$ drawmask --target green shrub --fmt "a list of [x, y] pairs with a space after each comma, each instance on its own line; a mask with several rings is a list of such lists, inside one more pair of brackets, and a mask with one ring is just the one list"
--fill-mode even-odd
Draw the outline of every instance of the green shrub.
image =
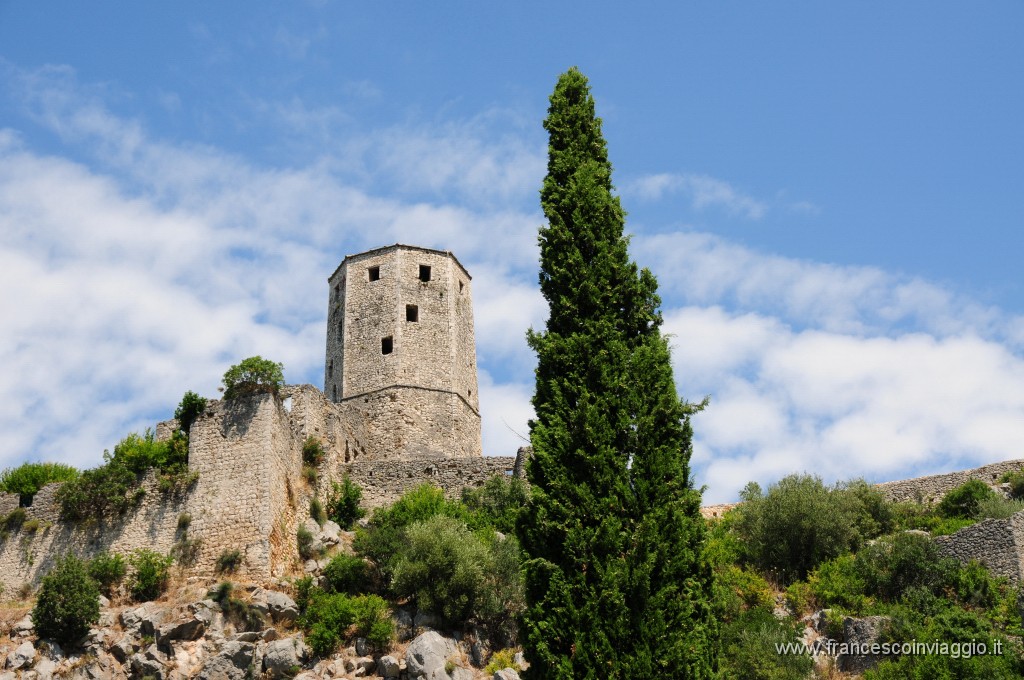
[[130, 583], [130, 589], [133, 596], [137, 601], [144, 601], [155, 600], [165, 591], [170, 579], [170, 567], [173, 562], [173, 557], [169, 555], [164, 555], [148, 549], [136, 549], [129, 557], [129, 563], [135, 568]]
[[341, 641], [356, 636], [366, 638], [369, 643], [379, 649], [385, 648], [394, 636], [394, 629], [387, 603], [377, 595], [364, 595], [353, 597], [340, 593], [326, 593], [315, 588], [310, 591], [309, 599], [301, 622], [307, 632], [306, 641], [318, 656], [325, 657], [333, 653]]
[[283, 371], [283, 364], [264, 359], [259, 356], [254, 356], [242, 360], [239, 364], [231, 366], [225, 373], [223, 377], [224, 391], [224, 399], [230, 399], [241, 396], [264, 393], [270, 393], [277, 394], [280, 388], [284, 384]]
[[19, 531], [26, 520], [27, 514], [24, 508], [18, 507], [0, 518], [0, 528], [6, 532], [10, 532]]
[[786, 600], [789, 607], [796, 617], [799, 618], [814, 611], [819, 607], [810, 584], [804, 581], [798, 581], [789, 585], [786, 590]]
[[446, 499], [442, 490], [428, 483], [424, 482], [403, 495], [400, 499], [390, 506], [375, 510], [367, 530], [357, 532], [354, 547], [358, 553], [370, 558], [377, 566], [385, 582], [389, 580], [398, 553], [404, 542], [403, 531], [412, 524], [439, 515], [462, 518], [466, 513], [460, 504], [451, 502]]
[[978, 519], [980, 515], [980, 505], [982, 501], [995, 498], [996, 494], [989, 486], [980, 480], [972, 479], [950, 491], [944, 496], [937, 508], [940, 515], [947, 518]]
[[64, 520], [79, 521], [119, 515], [140, 503], [145, 491], [139, 487], [136, 473], [118, 462], [109, 460], [106, 464], [96, 468], [83, 471], [79, 478], [65, 483], [58, 491], [56, 497], [61, 509], [60, 514]]
[[1004, 474], [999, 480], [1010, 484], [1010, 498], [1016, 500], [1024, 499], [1024, 469], [1016, 471]]
[[329, 592], [340, 592], [350, 594], [356, 594], [366, 589], [368, 578], [368, 572], [367, 565], [361, 557], [339, 553], [332, 558], [322, 572], [325, 579], [325, 589]]
[[174, 416], [178, 421], [180, 430], [187, 435], [193, 423], [205, 410], [207, 403], [206, 399], [191, 391], [187, 391], [183, 396], [181, 401], [175, 411]]
[[810, 655], [796, 654], [780, 654], [778, 648], [798, 641], [799, 632], [792, 621], [776, 619], [770, 610], [759, 608], [750, 611], [739, 620], [724, 626], [722, 635], [723, 651], [721, 658], [721, 677], [739, 680], [804, 680], [809, 677], [813, 667], [813, 660]]
[[514, 533], [516, 520], [520, 510], [526, 503], [528, 496], [528, 487], [523, 480], [504, 476], [494, 476], [487, 480], [484, 485], [476, 489], [464, 488], [462, 492], [462, 502], [469, 512], [467, 522], [471, 528], [490, 527], [507, 534]]
[[485, 674], [490, 676], [502, 669], [508, 668], [519, 670], [518, 666], [514, 660], [515, 651], [510, 648], [495, 651], [491, 656], [484, 670]]
[[314, 588], [314, 579], [310, 576], [305, 576], [295, 580], [294, 585], [296, 595], [295, 600], [300, 612], [304, 612], [310, 599], [310, 595]]
[[981, 500], [978, 505], [978, 513], [979, 519], [986, 519], [991, 518], [1002, 519], [1007, 518], [1016, 513], [1024, 510], [1024, 498], [1008, 499], [996, 494], [995, 496]]
[[297, 530], [296, 536], [298, 553], [303, 560], [315, 559], [320, 557], [320, 553], [313, 549], [314, 537], [311, 531], [304, 526], [300, 525]]
[[216, 573], [233, 573], [242, 562], [242, 555], [240, 549], [225, 549], [217, 558], [215, 567]]
[[930, 537], [911, 533], [899, 533], [887, 539], [880, 540], [862, 550], [857, 556], [856, 567], [866, 593], [893, 602], [911, 587], [920, 587], [936, 592], [949, 582], [958, 567], [956, 561], [941, 556], [938, 547]]
[[304, 464], [313, 467], [319, 466], [322, 462], [325, 456], [325, 452], [322, 443], [316, 438], [311, 435], [304, 440], [302, 451], [302, 459]]
[[219, 605], [226, 619], [232, 622], [238, 631], [259, 631], [263, 629], [265, 621], [260, 611], [246, 601], [232, 597], [233, 585], [230, 581], [224, 581], [215, 588], [212, 597]]
[[77, 478], [80, 473], [76, 468], [60, 463], [27, 462], [17, 467], [4, 469], [0, 474], [0, 491], [19, 494], [21, 498], [21, 505], [26, 506], [31, 505], [33, 496], [46, 484], [57, 482], [66, 482]]
[[192, 519], [191, 514], [186, 512], [183, 512], [178, 515], [176, 529], [179, 532], [187, 532], [191, 524]]
[[466, 621], [478, 622], [496, 632], [505, 630], [523, 606], [523, 594], [518, 565], [518, 545], [513, 537], [487, 541], [470, 531], [462, 520], [436, 515], [423, 521], [414, 523], [405, 530], [403, 542], [398, 550], [392, 585], [396, 595], [415, 599], [418, 608], [438, 615], [449, 624], [460, 624]]
[[734, 564], [716, 566], [714, 584], [716, 604], [718, 608], [718, 619], [725, 621], [735, 620], [746, 610], [758, 607], [771, 607], [774, 602], [774, 594], [772, 588], [764, 578], [751, 570], [742, 568]]
[[42, 581], [36, 603], [31, 615], [35, 631], [40, 637], [54, 640], [63, 645], [77, 641], [87, 634], [91, 625], [99, 621], [99, 589], [97, 583], [88, 575], [85, 564], [72, 554], [59, 559]]
[[335, 482], [332, 486], [332, 493], [327, 503], [327, 513], [330, 519], [346, 530], [350, 529], [355, 522], [365, 516], [365, 511], [360, 506], [362, 495], [360, 487], [345, 475], [340, 485]]
[[870, 604], [863, 577], [858, 569], [857, 558], [849, 553], [822, 563], [807, 579], [811, 592], [817, 601], [825, 608], [841, 608], [855, 614], [859, 614]]
[[310, 500], [310, 515], [312, 519], [322, 526], [327, 519], [327, 515], [322, 505], [318, 499], [315, 497]]
[[743, 503], [735, 529], [743, 540], [747, 556], [753, 564], [774, 575], [783, 585], [804, 578], [816, 565], [857, 548], [867, 536], [874, 535], [891, 522], [891, 514], [884, 511], [885, 504], [859, 481], [827, 488], [818, 477], [807, 475], [792, 475], [782, 479], [763, 493], [758, 485], [751, 483], [741, 493]]
[[200, 538], [191, 539], [182, 534], [172, 547], [171, 554], [176, 561], [183, 566], [190, 567], [195, 564], [201, 552], [202, 542]]
[[90, 577], [96, 581], [102, 591], [107, 597], [111, 597], [114, 588], [124, 579], [127, 569], [126, 562], [120, 554], [103, 551], [94, 556], [88, 563], [87, 570]]

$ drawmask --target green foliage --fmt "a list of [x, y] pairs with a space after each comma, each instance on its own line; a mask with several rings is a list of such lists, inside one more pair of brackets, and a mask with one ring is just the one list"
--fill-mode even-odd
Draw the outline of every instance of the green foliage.
[[325, 456], [325, 452], [322, 443], [316, 438], [311, 435], [304, 440], [302, 450], [302, 458], [305, 465], [316, 467], [321, 464]]
[[358, 531], [354, 543], [356, 552], [371, 559], [376, 565], [385, 582], [390, 581], [394, 563], [404, 543], [404, 530], [415, 522], [426, 520], [437, 515], [461, 518], [466, 513], [460, 504], [451, 502], [446, 499], [442, 490], [428, 483], [424, 482], [406, 493], [390, 506], [378, 508], [374, 511], [368, 529]]
[[512, 533], [515, 529], [516, 520], [521, 509], [527, 501], [529, 491], [525, 482], [520, 479], [503, 476], [494, 476], [489, 479], [479, 488], [463, 488], [461, 501], [468, 511], [467, 523], [474, 529], [489, 527], [504, 533]]
[[277, 394], [280, 388], [284, 384], [283, 371], [283, 364], [264, 359], [259, 356], [253, 356], [243, 360], [238, 364], [231, 366], [223, 375], [224, 393], [224, 399], [232, 399], [236, 397], [264, 393], [270, 393]]
[[759, 608], [750, 611], [737, 621], [727, 624], [722, 632], [723, 648], [721, 678], [731, 680], [804, 680], [810, 676], [814, 660], [808, 655], [778, 653], [778, 647], [799, 640], [799, 631], [792, 621], [778, 620], [772, 614], [770, 609]]
[[85, 564], [74, 555], [67, 555], [58, 560], [42, 581], [35, 606], [31, 615], [36, 632], [40, 637], [54, 640], [63, 645], [77, 641], [88, 633], [90, 626], [99, 620], [99, 589], [96, 582], [89, 576]]
[[518, 666], [514, 660], [515, 651], [510, 648], [495, 651], [491, 656], [488, 663], [484, 669], [486, 675], [491, 676], [498, 671], [507, 668], [518, 670]]
[[926, 531], [935, 536], [948, 535], [954, 533], [960, 529], [975, 523], [975, 519], [951, 518], [945, 518], [939, 514], [936, 507], [910, 502], [893, 504], [894, 528], [898, 530], [916, 529]]
[[335, 482], [332, 486], [332, 493], [327, 503], [327, 513], [329, 518], [344, 529], [349, 530], [355, 522], [365, 516], [366, 512], [360, 505], [362, 494], [361, 488], [345, 475], [340, 485]]
[[978, 505], [978, 516], [982, 519], [992, 518], [1001, 519], [1007, 518], [1016, 513], [1024, 509], [1024, 498], [1008, 499], [998, 495], [981, 500]]
[[88, 563], [87, 570], [90, 577], [98, 584], [105, 596], [111, 597], [115, 587], [123, 581], [127, 571], [127, 566], [125, 560], [120, 554], [103, 551], [94, 556]]
[[309, 510], [311, 518], [321, 526], [327, 521], [327, 514], [319, 500], [315, 497], [313, 497], [310, 502], [310, 506]]
[[303, 560], [315, 559], [320, 557], [320, 553], [314, 549], [314, 536], [311, 531], [304, 526], [300, 525], [297, 530], [296, 537], [298, 553]]
[[1018, 500], [1024, 499], [1024, 469], [1004, 474], [1000, 479], [1001, 482], [1005, 482], [1010, 484], [1010, 495], [1011, 499]]
[[405, 530], [394, 568], [392, 589], [399, 598], [414, 598], [418, 608], [439, 615], [447, 624], [456, 625], [469, 621], [481, 624], [498, 636], [508, 636], [516, 614], [523, 610], [522, 589], [518, 567], [518, 546], [514, 538], [486, 540], [470, 531], [462, 520], [439, 514], [422, 521], [414, 523]]
[[859, 570], [856, 558], [850, 554], [845, 554], [821, 564], [808, 578], [809, 587], [816, 600], [826, 607], [839, 608], [855, 613], [861, 613], [870, 602], [867, 596], [864, 580]]
[[791, 475], [770, 486], [766, 494], [755, 484], [748, 485], [740, 495], [744, 502], [735, 528], [743, 540], [747, 556], [754, 565], [771, 573], [781, 582], [785, 584], [804, 578], [816, 565], [857, 548], [863, 541], [891, 528], [894, 520], [892, 510], [874, 489], [870, 489], [860, 480], [829, 488], [815, 475]]
[[294, 585], [296, 595], [295, 600], [300, 612], [304, 612], [309, 602], [311, 592], [313, 591], [315, 582], [311, 576], [305, 576], [295, 580]]
[[716, 665], [717, 623], [712, 616], [712, 571], [702, 552], [705, 528], [699, 513], [700, 496], [689, 476], [692, 433], [688, 416], [698, 409], [682, 401], [676, 392], [667, 341], [662, 335], [656, 279], [630, 261], [624, 230], [624, 213], [613, 191], [607, 149], [586, 78], [575, 68], [559, 76], [544, 125], [549, 134], [549, 162], [540, 197], [547, 224], [540, 232], [540, 290], [550, 306], [545, 331], [529, 333], [528, 340], [538, 357], [531, 438], [534, 453], [527, 466], [531, 498], [517, 521], [517, 532], [527, 557], [524, 564], [527, 605], [522, 627], [525, 651], [535, 678], [711, 677]]
[[306, 641], [318, 656], [325, 657], [333, 653], [341, 641], [353, 637], [365, 637], [371, 645], [379, 649], [385, 648], [394, 636], [394, 629], [387, 603], [377, 595], [363, 595], [351, 597], [342, 593], [326, 593], [315, 588], [310, 590], [307, 604], [301, 623], [307, 632]]
[[264, 628], [264, 619], [260, 611], [244, 600], [232, 597], [233, 585], [229, 580], [218, 584], [213, 594], [213, 598], [219, 605], [226, 618], [233, 623], [238, 631], [258, 631]]
[[715, 600], [718, 611], [717, 617], [722, 621], [730, 621], [738, 619], [745, 611], [755, 608], [771, 608], [774, 603], [774, 594], [771, 586], [766, 580], [754, 571], [730, 564], [715, 567]]
[[173, 557], [169, 555], [164, 555], [148, 549], [136, 549], [127, 559], [134, 569], [130, 582], [130, 590], [134, 599], [138, 601], [156, 600], [166, 589], [170, 578], [170, 567], [173, 562]]
[[180, 532], [186, 532], [190, 526], [192, 520], [191, 513], [183, 512], [178, 515], [177, 521], [176, 530]]
[[5, 532], [12, 532], [19, 531], [27, 519], [27, 514], [24, 508], [18, 507], [0, 518], [0, 528]]
[[66, 482], [77, 478], [80, 473], [76, 468], [59, 463], [26, 462], [19, 466], [0, 471], [0, 491], [19, 494], [21, 498], [21, 505], [31, 505], [32, 497], [46, 484], [57, 482]]
[[944, 496], [937, 508], [940, 515], [947, 518], [976, 519], [980, 518], [980, 505], [982, 501], [988, 500], [996, 497], [996, 493], [986, 484], [980, 480], [972, 479], [950, 491]]
[[215, 567], [216, 573], [233, 573], [242, 562], [242, 555], [240, 549], [225, 549], [217, 558]]
[[187, 435], [193, 423], [205, 410], [208, 400], [191, 391], [187, 391], [183, 396], [181, 401], [175, 411], [174, 416], [178, 421], [180, 430]]
[[338, 592], [350, 594], [356, 594], [365, 590], [368, 584], [368, 571], [367, 564], [361, 557], [339, 553], [333, 557], [323, 570], [323, 575], [325, 579], [325, 589], [329, 592]]
[[818, 604], [810, 585], [806, 582], [800, 580], [789, 585], [786, 590], [786, 600], [789, 607], [794, 614], [799, 618], [814, 611]]

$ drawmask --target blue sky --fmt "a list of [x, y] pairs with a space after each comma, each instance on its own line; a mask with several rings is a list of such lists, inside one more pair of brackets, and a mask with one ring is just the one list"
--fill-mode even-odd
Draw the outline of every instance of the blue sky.
[[485, 446], [492, 455], [512, 453], [529, 417], [533, 361], [523, 334], [546, 317], [536, 286], [538, 191], [544, 170], [546, 100], [559, 73], [576, 64], [592, 80], [637, 261], [658, 274], [680, 391], [694, 400], [710, 394], [710, 409], [696, 417], [694, 466], [708, 502], [731, 500], [748, 479], [767, 483], [793, 471], [815, 471], [830, 481], [858, 476], [878, 481], [1024, 456], [1024, 291], [1018, 265], [1024, 255], [1024, 93], [1024, 53], [1019, 44], [1024, 8], [1019, 2], [697, 4], [316, 2], [270, 3], [0, 3], [0, 408], [0, 467], [43, 458], [91, 467], [122, 435], [168, 417], [186, 388], [212, 396], [228, 365], [255, 352], [284, 362], [287, 381], [321, 383], [327, 277], [345, 254], [396, 241], [453, 250], [473, 273]]

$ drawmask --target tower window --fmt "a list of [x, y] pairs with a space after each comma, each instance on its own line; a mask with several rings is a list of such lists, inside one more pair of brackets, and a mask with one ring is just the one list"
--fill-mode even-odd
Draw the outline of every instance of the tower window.
[[334, 295], [336, 299], [340, 297], [340, 284], [335, 284], [334, 289]]
[[343, 326], [343, 320], [339, 320], [337, 326], [337, 332], [339, 339], [342, 339], [344, 327]]
[[333, 363], [333, 359], [329, 361], [328, 370], [328, 376], [329, 378], [333, 378], [333, 369], [334, 371]]
[[368, 277], [369, 281], [376, 281], [380, 279], [380, 267], [378, 266], [368, 267]]
[[431, 267], [428, 265], [419, 265], [419, 280], [423, 282], [429, 282], [431, 279]]
[[332, 400], [336, 402], [338, 398], [337, 393], [337, 385], [334, 385], [332, 389], [333, 398]]
[[458, 285], [460, 295], [463, 291], [464, 285], [463, 281], [460, 280]]
[[393, 352], [393, 336], [388, 336], [381, 339], [381, 348], [382, 354], [386, 355]]
[[406, 320], [409, 322], [418, 322], [418, 307], [415, 305], [406, 305]]

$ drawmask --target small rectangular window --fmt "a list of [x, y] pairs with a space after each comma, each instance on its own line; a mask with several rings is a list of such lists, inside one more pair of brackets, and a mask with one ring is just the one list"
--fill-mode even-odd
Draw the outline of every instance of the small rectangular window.
[[340, 297], [340, 284], [336, 284], [334, 287], [334, 294], [336, 300]]
[[328, 369], [328, 376], [329, 378], [333, 378], [333, 359], [329, 362]]
[[392, 336], [388, 336], [381, 339], [381, 348], [382, 354], [389, 354], [393, 352], [393, 340]]
[[428, 265], [419, 265], [419, 279], [423, 282], [429, 282], [431, 279], [431, 267]]
[[464, 285], [463, 281], [460, 280], [459, 283], [459, 293], [461, 294], [463, 291]]
[[380, 267], [378, 266], [368, 267], [368, 275], [369, 281], [376, 281], [380, 279]]
[[344, 327], [343, 320], [339, 320], [337, 326], [337, 333], [339, 340], [343, 339], [343, 335]]
[[409, 322], [418, 322], [418, 307], [415, 305], [406, 305], [406, 320]]

